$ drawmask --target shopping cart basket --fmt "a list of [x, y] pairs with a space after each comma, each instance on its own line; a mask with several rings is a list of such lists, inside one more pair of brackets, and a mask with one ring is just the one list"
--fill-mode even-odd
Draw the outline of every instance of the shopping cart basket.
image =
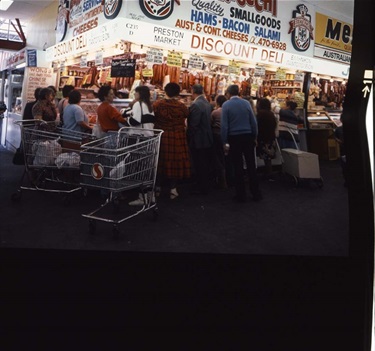
[[[123, 127], [116, 133], [81, 146], [81, 185], [86, 187], [99, 189], [108, 196], [105, 202], [100, 207], [89, 213], [81, 215], [89, 220], [89, 230], [92, 235], [96, 229], [96, 221], [102, 221], [113, 224], [113, 233], [115, 238], [119, 236], [119, 224], [141, 213], [152, 209], [155, 220], [157, 216], [157, 206], [154, 194], [161, 136], [163, 132], [162, 130]], [[144, 206], [135, 210], [129, 206], [125, 209], [123, 214], [120, 213], [120, 204], [118, 200], [120, 193], [131, 189], [138, 189], [144, 200]], [[110, 204], [114, 205], [111, 213], [105, 213], [104, 208]]]
[[323, 187], [324, 183], [323, 179], [320, 174], [319, 161], [318, 155], [300, 150], [299, 146], [293, 134], [288, 127], [288, 131], [291, 136], [296, 148], [294, 149], [290, 148], [286, 148], [280, 149], [279, 143], [277, 146], [281, 154], [282, 168], [282, 174], [287, 175], [293, 179], [295, 186], [297, 186], [303, 181], [308, 181], [308, 183], [315, 183], [317, 187], [321, 189]]
[[22, 190], [29, 190], [59, 193], [64, 195], [63, 200], [66, 205], [70, 202], [70, 194], [81, 189], [79, 174], [80, 172], [80, 148], [82, 143], [86, 143], [95, 139], [91, 134], [67, 130], [57, 126], [55, 122], [47, 122], [39, 120], [23, 120], [14, 122], [19, 125], [21, 129], [21, 147], [23, 151], [25, 166], [19, 188], [16, 193], [12, 194], [12, 200], [19, 201], [22, 195]]

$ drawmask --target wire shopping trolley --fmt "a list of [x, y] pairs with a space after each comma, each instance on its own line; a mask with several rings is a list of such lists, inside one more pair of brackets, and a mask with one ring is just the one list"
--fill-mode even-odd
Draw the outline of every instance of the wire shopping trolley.
[[63, 201], [66, 205], [70, 203], [70, 194], [82, 189], [79, 176], [80, 172], [80, 149], [81, 145], [95, 139], [91, 134], [67, 130], [57, 126], [55, 122], [47, 122], [39, 120], [24, 120], [15, 122], [21, 129], [21, 147], [23, 152], [25, 168], [21, 179], [19, 183], [19, 189], [12, 196], [12, 201], [19, 201], [22, 196], [22, 190], [29, 190], [59, 193], [64, 194]]
[[[96, 221], [102, 221], [113, 224], [113, 234], [115, 238], [119, 236], [119, 224], [145, 211], [153, 210], [154, 219], [157, 219], [157, 206], [154, 193], [158, 162], [161, 137], [163, 130], [122, 127], [119, 131], [101, 139], [85, 144], [81, 146], [81, 186], [99, 189], [106, 194], [106, 201], [98, 208], [87, 214], [82, 214], [82, 216], [89, 219], [89, 233], [94, 234], [96, 230]], [[121, 192], [138, 188], [144, 200], [142, 207], [135, 210], [128, 206], [121, 215], [118, 198]], [[111, 213], [106, 213], [105, 208], [110, 204], [114, 205]]]

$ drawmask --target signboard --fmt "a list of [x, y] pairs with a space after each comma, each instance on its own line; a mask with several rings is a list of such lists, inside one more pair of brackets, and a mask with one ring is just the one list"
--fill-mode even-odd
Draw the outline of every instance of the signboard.
[[238, 63], [232, 60], [232, 61], [229, 62], [229, 65], [228, 70], [229, 74], [233, 74], [238, 75], [240, 74], [241, 67], [240, 63]]
[[135, 77], [135, 72], [136, 60], [134, 59], [113, 59], [111, 65], [111, 77]]
[[259, 77], [263, 77], [265, 74], [265, 67], [257, 65], [256, 66], [254, 72], [254, 76]]
[[300, 72], [296, 72], [295, 74], [294, 81], [296, 81], [303, 82], [304, 80], [304, 73]]
[[97, 51], [95, 55], [95, 65], [98, 66], [103, 64], [103, 51], [101, 50], [99, 51]]
[[35, 67], [30, 67], [26, 70], [27, 90], [26, 97], [27, 101], [31, 101], [35, 100], [34, 93], [35, 89], [39, 87], [46, 87], [50, 85], [54, 85], [55, 75], [53, 72], [53, 68]]
[[169, 51], [168, 53], [167, 60], [167, 65], [173, 67], [182, 67], [182, 53], [180, 52]]
[[34, 49], [27, 49], [27, 66], [32, 67], [37, 67], [37, 51]]
[[281, 68], [279, 68], [276, 70], [275, 79], [278, 80], [286, 80], [286, 70]]
[[80, 68], [86, 68], [87, 66], [87, 55], [84, 55], [80, 57]]
[[353, 29], [352, 25], [325, 15], [320, 13], [316, 13], [316, 24], [314, 56], [350, 65], [351, 58], [352, 42]]
[[203, 68], [204, 61], [202, 57], [197, 55], [190, 55], [188, 66], [189, 69], [195, 69], [202, 70]]
[[151, 63], [158, 64], [162, 64], [163, 62], [163, 51], [162, 49], [158, 49], [152, 48], [148, 50], [147, 49], [146, 57], [146, 61]]
[[153, 69], [143, 69], [142, 72], [142, 76], [145, 77], [153, 77]]

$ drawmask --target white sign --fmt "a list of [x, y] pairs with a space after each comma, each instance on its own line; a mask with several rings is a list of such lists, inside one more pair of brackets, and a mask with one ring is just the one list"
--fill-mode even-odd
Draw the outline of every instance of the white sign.
[[87, 55], [83, 55], [85, 56], [81, 56], [80, 61], [80, 68], [86, 68], [87, 66]]
[[99, 50], [101, 51], [97, 51], [95, 55], [95, 64], [96, 66], [104, 64], [103, 63], [103, 51]]
[[162, 49], [158, 49], [152, 48], [147, 51], [146, 61], [151, 63], [158, 64], [162, 64], [163, 62], [163, 51]]
[[300, 72], [296, 72], [295, 74], [294, 81], [296, 81], [303, 82], [304, 80], [304, 73]]
[[188, 69], [197, 69], [202, 70], [203, 68], [204, 61], [202, 57], [197, 55], [191, 55], [189, 59]]
[[257, 65], [255, 68], [254, 72], [254, 76], [259, 77], [261, 77], [265, 75], [265, 67]]

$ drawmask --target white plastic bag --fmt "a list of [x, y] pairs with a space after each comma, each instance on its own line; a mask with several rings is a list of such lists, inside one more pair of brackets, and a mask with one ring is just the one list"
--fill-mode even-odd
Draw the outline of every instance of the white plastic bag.
[[32, 147], [32, 151], [35, 156], [33, 163], [33, 165], [49, 166], [54, 165], [57, 157], [62, 152], [62, 148], [58, 141], [59, 140], [49, 140], [45, 141], [35, 142]]
[[79, 168], [80, 164], [80, 155], [77, 153], [73, 152], [70, 152], [66, 153], [62, 153], [56, 158], [55, 163], [59, 169], [63, 167], [66, 167]]
[[124, 176], [126, 169], [126, 161], [129, 156], [130, 156], [130, 153], [126, 154], [124, 159], [115, 166], [110, 172], [110, 177], [113, 178], [118, 179]]
[[94, 135], [97, 139], [102, 138], [106, 136], [107, 135], [102, 129], [99, 123], [96, 123], [93, 127], [92, 131], [92, 135]]

